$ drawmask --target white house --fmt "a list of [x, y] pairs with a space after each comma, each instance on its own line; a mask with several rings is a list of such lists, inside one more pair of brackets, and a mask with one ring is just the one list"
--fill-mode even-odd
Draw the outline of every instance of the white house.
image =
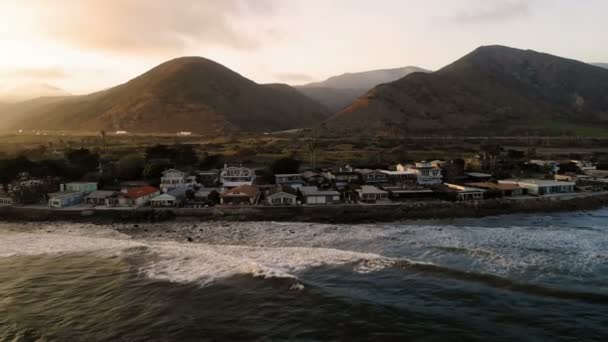
[[229, 167], [225, 165], [220, 174], [220, 181], [225, 189], [233, 188], [244, 185], [252, 186], [255, 179], [255, 173], [252, 169], [244, 167]]
[[549, 180], [531, 179], [519, 179], [515, 180], [500, 180], [499, 183], [506, 184], [516, 184], [523, 188], [527, 189], [529, 195], [533, 195], [540, 196], [549, 194], [562, 193], [570, 193], [575, 191], [576, 182], [570, 182]]
[[456, 197], [458, 201], [479, 200], [483, 199], [483, 195], [485, 190], [482, 189], [469, 187], [460, 185], [445, 183], [444, 185], [448, 187], [448, 188], [456, 193]]
[[361, 188], [356, 190], [360, 201], [372, 203], [382, 201], [388, 201], [388, 192], [378, 188], [374, 186], [367, 185], [363, 185]]
[[301, 195], [303, 199], [303, 204], [329, 204], [336, 203], [340, 201], [340, 193], [336, 191], [330, 190], [320, 190], [315, 186], [304, 186], [297, 189]]
[[0, 207], [5, 206], [10, 206], [14, 205], [13, 199], [3, 190], [1, 186], [0, 187]]
[[297, 193], [295, 189], [290, 186], [277, 186], [277, 187], [269, 191], [266, 201], [268, 205], [277, 206], [297, 205]]
[[169, 169], [162, 173], [160, 188], [165, 193], [172, 189], [181, 188], [185, 188], [192, 187], [196, 182], [196, 176], [187, 176], [186, 173], [175, 169]]
[[442, 174], [441, 169], [436, 162], [416, 162], [414, 166], [407, 169], [416, 172], [417, 183], [420, 185], [438, 185], [442, 183]]

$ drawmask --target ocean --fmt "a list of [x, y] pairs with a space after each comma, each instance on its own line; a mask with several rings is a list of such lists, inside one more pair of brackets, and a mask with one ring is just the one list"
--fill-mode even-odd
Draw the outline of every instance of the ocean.
[[413, 221], [364, 225], [258, 222], [183, 222], [101, 225], [74, 223], [0, 223], [0, 341], [119, 341], [292, 340], [545, 341], [608, 341], [608, 208], [596, 211], [552, 214], [516, 215], [468, 219]]

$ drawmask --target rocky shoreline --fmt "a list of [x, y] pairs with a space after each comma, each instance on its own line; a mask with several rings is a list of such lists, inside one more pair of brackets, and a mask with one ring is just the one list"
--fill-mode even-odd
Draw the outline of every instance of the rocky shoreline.
[[439, 219], [469, 217], [478, 217], [520, 213], [594, 210], [608, 205], [608, 192], [597, 193], [573, 194], [568, 196], [516, 199], [498, 199], [473, 202], [450, 202], [444, 201], [414, 202], [380, 205], [352, 205], [273, 207], [219, 207], [199, 209], [174, 208], [168, 209], [143, 208], [133, 209], [97, 209], [85, 208], [60, 210], [44, 208], [18, 207], [0, 207], [0, 219], [9, 222], [42, 222], [65, 221], [101, 223], [185, 221], [203, 222], [208, 221], [271, 221], [327, 223], [362, 223], [385, 222], [418, 219]]

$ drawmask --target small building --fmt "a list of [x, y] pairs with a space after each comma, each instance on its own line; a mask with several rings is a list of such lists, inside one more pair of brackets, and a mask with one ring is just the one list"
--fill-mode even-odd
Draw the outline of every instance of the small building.
[[388, 175], [381, 170], [360, 169], [354, 170], [359, 173], [361, 178], [361, 182], [368, 184], [378, 184], [387, 183], [388, 181]]
[[170, 190], [166, 193], [161, 194], [151, 199], [150, 200], [150, 207], [177, 207], [181, 205], [184, 201], [186, 196], [186, 191], [189, 189], [181, 187], [183, 188], [175, 188]]
[[308, 170], [301, 173], [302, 177], [302, 178], [305, 182], [307, 184], [311, 186], [319, 186], [325, 184], [329, 184], [330, 182], [329, 178], [325, 175], [319, 172], [311, 170]]
[[202, 188], [195, 192], [194, 196], [196, 202], [205, 202], [210, 201], [210, 195], [214, 192], [218, 194], [215, 196], [220, 196], [218, 195], [222, 192], [222, 188], [208, 188], [204, 187], [206, 188]]
[[356, 190], [358, 197], [361, 202], [372, 203], [380, 202], [384, 201], [388, 201], [388, 192], [384, 190], [378, 188], [374, 186], [367, 185], [363, 185], [361, 188]]
[[187, 176], [186, 173], [175, 169], [169, 169], [162, 173], [160, 188], [165, 193], [172, 189], [192, 187], [196, 184], [196, 180], [194, 176]]
[[127, 135], [128, 133], [128, 131], [124, 130], [119, 130], [115, 131], [115, 134], [118, 135]]
[[336, 191], [332, 190], [320, 190], [315, 186], [306, 186], [298, 188], [298, 192], [302, 198], [302, 203], [307, 204], [334, 204], [340, 202], [340, 193]]
[[302, 177], [302, 174], [298, 173], [296, 174], [276, 174], [275, 177], [275, 184], [281, 186], [287, 186], [294, 187], [296, 188], [304, 185], [305, 183]]
[[219, 177], [220, 171], [217, 169], [210, 169], [212, 170], [198, 171], [197, 173], [199, 178], [200, 184], [201, 182], [203, 186], [208, 187], [212, 187], [217, 185], [219, 181]]
[[416, 200], [425, 199], [429, 199], [435, 197], [435, 193], [433, 190], [419, 186], [383, 186], [383, 189], [389, 193], [389, 198], [394, 201]]
[[487, 182], [477, 182], [475, 183], [466, 183], [465, 185], [469, 187], [481, 189], [489, 191], [493, 191], [499, 193], [501, 197], [506, 197], [521, 196], [526, 194], [527, 190], [524, 188], [516, 184], [499, 183]]
[[220, 173], [220, 181], [225, 189], [229, 189], [245, 185], [251, 186], [256, 178], [254, 170], [242, 166], [238, 167], [228, 167], [226, 164]]
[[261, 194], [257, 186], [249, 185], [244, 185], [238, 186], [227, 190], [220, 195], [220, 203], [226, 205], [244, 205], [242, 204], [251, 205], [256, 204]]
[[182, 136], [191, 136], [192, 134], [192, 132], [188, 131], [181, 131], [177, 133], [177, 135]]
[[48, 194], [49, 199], [48, 204], [50, 208], [64, 208], [76, 205], [81, 204], [83, 200], [85, 194], [83, 192], [73, 191], [62, 191]]
[[60, 191], [73, 192], [82, 192], [86, 194], [88, 194], [94, 192], [98, 190], [98, 184], [94, 182], [72, 182], [68, 183], [62, 184], [60, 186]]
[[298, 204], [297, 199], [297, 190], [290, 186], [278, 186], [270, 190], [266, 198], [266, 204], [274, 206], [289, 206]]
[[13, 200], [0, 186], [0, 207], [7, 206], [12, 206], [14, 205], [14, 201]]
[[338, 169], [329, 171], [324, 174], [326, 178], [333, 182], [334, 186], [339, 189], [344, 189], [350, 184], [358, 184], [361, 182], [361, 178], [360, 173], [355, 171], [352, 167], [347, 165]]
[[456, 197], [455, 197], [457, 201], [465, 201], [478, 200], [482, 200], [485, 190], [459, 185], [447, 183], [444, 183], [445, 188], [446, 192], [450, 192], [455, 193]]
[[390, 183], [416, 183], [417, 178], [416, 174], [418, 174], [416, 172], [412, 170], [391, 171], [383, 170], [385, 171], [381, 171], [386, 174]]
[[115, 191], [107, 191], [99, 190], [91, 193], [85, 196], [84, 201], [85, 204], [96, 205], [106, 205], [106, 200], [116, 195], [118, 193]]
[[527, 189], [528, 194], [538, 196], [561, 193], [571, 193], [575, 191], [575, 182], [556, 181], [552, 180], [530, 179], [519, 179], [515, 180], [500, 180], [499, 183], [502, 184], [516, 184], [523, 188]]
[[418, 185], [433, 186], [438, 185], [442, 183], [442, 172], [439, 161], [427, 162], [424, 161], [415, 163], [415, 165], [411, 166], [407, 166], [397, 165], [397, 171], [411, 171], [415, 173], [416, 177], [416, 181]]
[[115, 195], [111, 197], [106, 200], [106, 205], [110, 206], [129, 207], [139, 207], [148, 204], [151, 199], [158, 196], [161, 193], [160, 189], [150, 186], [141, 187], [125, 188]]

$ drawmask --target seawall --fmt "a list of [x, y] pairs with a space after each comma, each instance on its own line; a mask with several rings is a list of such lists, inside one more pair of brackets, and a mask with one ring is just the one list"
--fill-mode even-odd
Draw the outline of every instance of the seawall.
[[357, 223], [386, 222], [413, 219], [432, 219], [487, 216], [518, 213], [594, 210], [608, 205], [608, 193], [574, 194], [570, 196], [518, 199], [500, 199], [471, 202], [454, 202], [440, 201], [418, 202], [378, 205], [343, 205], [321, 206], [273, 207], [256, 206], [252, 207], [220, 207], [196, 209], [176, 208], [163, 209], [151, 208], [125, 209], [59, 209], [20, 207], [0, 207], [0, 219], [4, 221], [78, 221], [108, 223], [115, 222], [157, 222], [171, 220], [216, 221], [289, 221], [335, 223]]

